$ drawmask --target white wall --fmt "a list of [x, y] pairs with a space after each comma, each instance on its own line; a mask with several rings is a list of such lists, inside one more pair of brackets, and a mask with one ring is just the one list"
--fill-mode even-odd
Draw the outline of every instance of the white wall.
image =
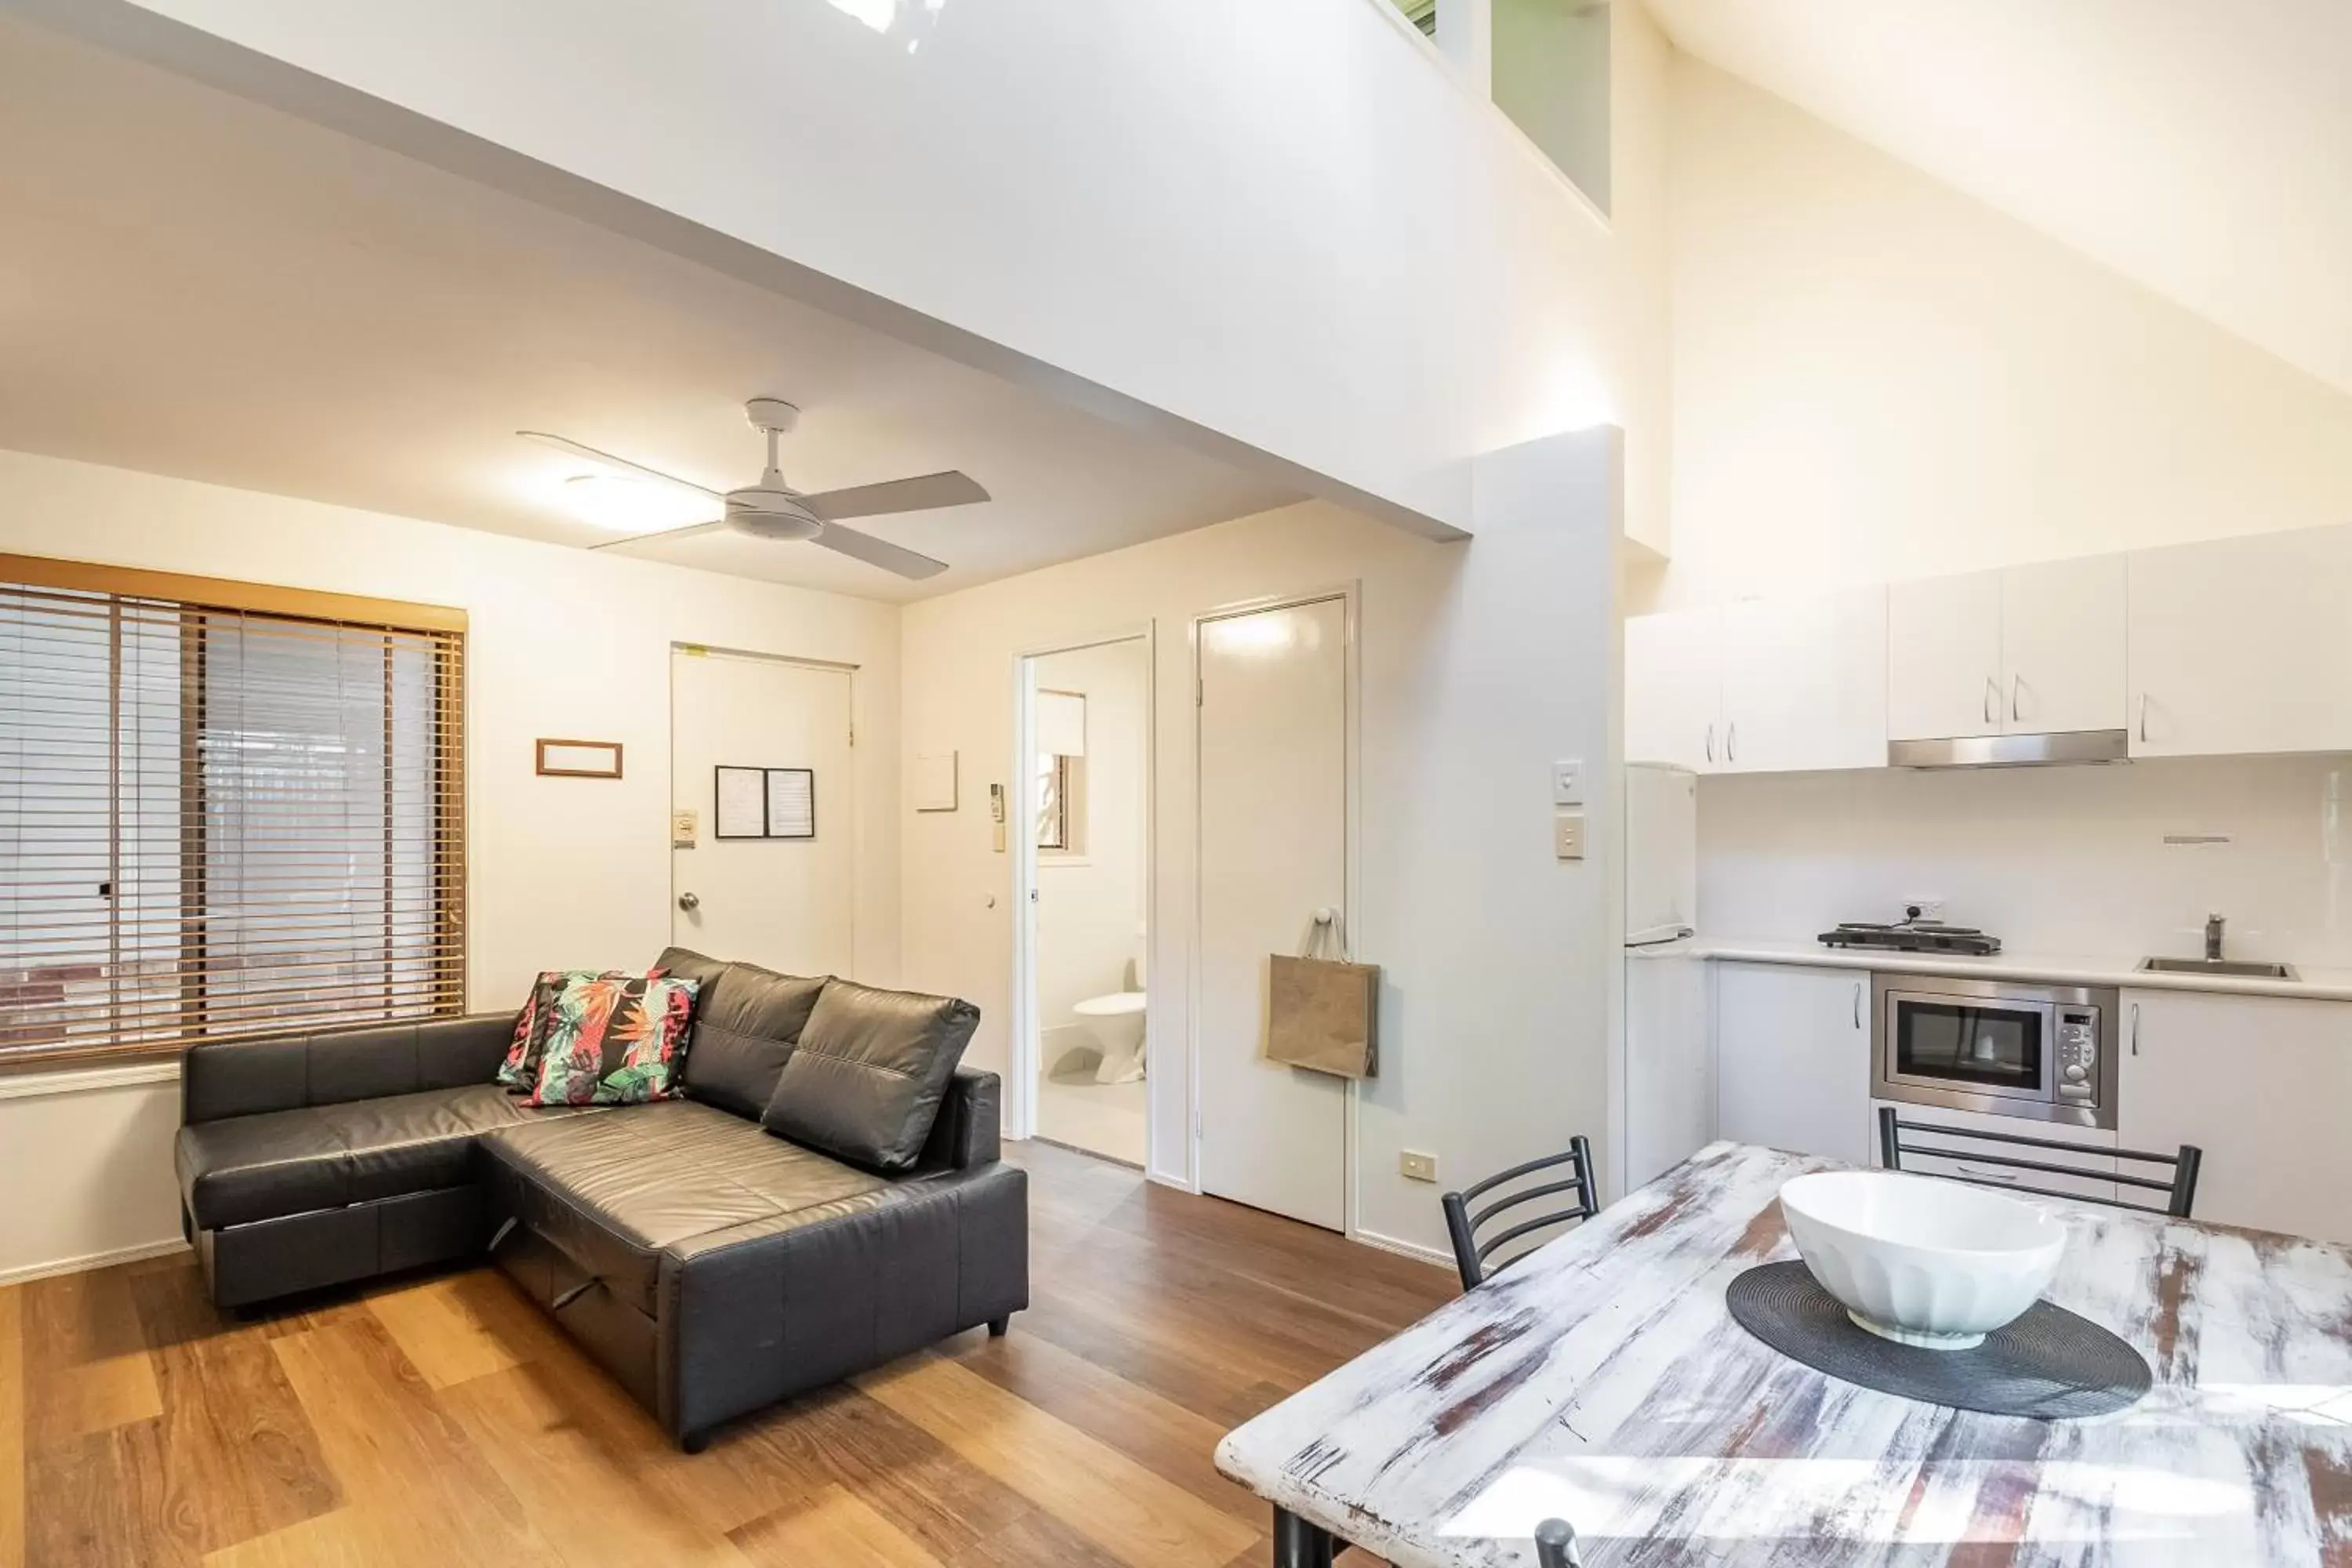
[[[433, 0], [324, 7], [217, 0], [35, 0], [65, 25], [504, 184], [533, 184], [530, 173], [334, 89], [339, 83], [650, 205], [646, 213], [601, 215], [661, 244], [688, 243], [656, 220], [671, 214], [791, 261], [819, 302], [1147, 423], [1154, 411], [1277, 459], [1283, 477], [1370, 510], [1466, 523], [1473, 455], [1565, 427], [1613, 419], [1630, 429], [1636, 520], [1651, 518], [1662, 454], [1655, 277], [1487, 103], [1458, 82], [1383, 0], [968, 1], [906, 6], [889, 37], [817, 0], [753, 7], [719, 0], [649, 6], [623, 0]], [[299, 81], [153, 25], [171, 17], [323, 78]], [[1620, 0], [1624, 47], [1656, 64], [1664, 47], [1640, 6]], [[1618, 230], [1645, 221], [1618, 168]], [[537, 182], [532, 194], [584, 208], [593, 195]], [[1619, 100], [1655, 85], [1655, 70], [1637, 73]]]
[[1618, 671], [1613, 550], [1620, 505], [1613, 431], [1537, 442], [1480, 460], [1474, 541], [1433, 545], [1315, 502], [913, 605], [905, 611], [905, 743], [910, 752], [961, 752], [964, 809], [905, 817], [904, 949], [908, 983], [972, 997], [984, 1013], [969, 1060], [998, 1068], [1005, 1063], [1013, 935], [1012, 866], [991, 847], [986, 784], [1011, 780], [1016, 650], [1153, 626], [1157, 634], [1153, 916], [1150, 939], [1153, 1174], [1191, 1182], [1189, 1029], [1195, 854], [1192, 616], [1249, 599], [1357, 584], [1360, 597], [1362, 879], [1357, 954], [1384, 966], [1380, 1079], [1362, 1086], [1357, 1118], [1356, 1218], [1362, 1233], [1433, 1248], [1444, 1242], [1435, 1188], [1398, 1176], [1401, 1149], [1436, 1152], [1443, 1179], [1463, 1182], [1589, 1131], [1605, 1144], [1604, 1065], [1613, 1003], [1615, 788], [1609, 767], [1591, 768], [1593, 859], [1564, 864], [1551, 858], [1549, 761], [1612, 756]]
[[1076, 1002], [1127, 989], [1128, 964], [1140, 954], [1144, 923], [1147, 727], [1150, 674], [1146, 643], [1139, 638], [1054, 653], [1034, 661], [1034, 678], [1038, 688], [1079, 693], [1086, 699], [1087, 733], [1078, 853], [1039, 852], [1036, 988], [1045, 1068], [1073, 1046], [1096, 1044], [1094, 1031], [1070, 1010]]
[[[898, 973], [898, 664], [897, 609], [877, 603], [664, 566], [409, 520], [16, 453], [0, 452], [0, 550], [458, 606], [468, 610], [468, 994], [475, 1008], [519, 1005], [532, 973], [548, 966], [641, 965], [667, 942], [670, 930], [668, 675], [670, 644], [683, 641], [856, 665], [858, 799], [857, 949], [867, 977], [889, 984]], [[103, 1188], [106, 1212], [140, 1215], [69, 1242], [16, 1222], [0, 1227], [0, 1273], [178, 1234], [167, 1144], [177, 1104], [163, 1118], [153, 1086], [59, 1101], [102, 1131], [63, 1146], [0, 1134], [0, 1184], [72, 1195]], [[619, 782], [539, 778], [531, 742], [538, 736], [619, 740], [628, 765]], [[0, 1100], [0, 1117], [47, 1114], [47, 1100]], [[142, 1142], [161, 1131], [161, 1160]], [[67, 1213], [86, 1199], [60, 1197]]]
[[[2149, 954], [2197, 955], [2207, 913], [2226, 914], [2230, 953], [2316, 967], [2352, 968], [2352, 759], [2336, 757], [2156, 759], [2122, 766], [1943, 772], [1882, 770], [1829, 773], [1705, 777], [1700, 784], [1702, 934], [1808, 941], [1840, 920], [1897, 919], [1906, 898], [1942, 898], [1947, 920], [1995, 932], [2011, 952], [2134, 961]], [[2225, 845], [2166, 846], [2166, 835], [2227, 835]]]
[[2352, 398], [1993, 210], [1695, 59], [1675, 55], [1670, 73], [1674, 563], [1654, 588], [1659, 604], [1703, 603], [1795, 586], [1893, 579], [2231, 534], [2352, 521]]

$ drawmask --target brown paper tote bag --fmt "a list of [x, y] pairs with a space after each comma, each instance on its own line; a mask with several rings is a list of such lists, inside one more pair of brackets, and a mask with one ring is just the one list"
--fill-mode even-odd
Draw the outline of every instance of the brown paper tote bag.
[[[1300, 956], [1271, 955], [1266, 1054], [1268, 1059], [1331, 1075], [1358, 1079], [1376, 1076], [1375, 1034], [1379, 966], [1349, 962], [1344, 934], [1335, 913], [1319, 910]], [[1337, 956], [1321, 956], [1327, 948]]]

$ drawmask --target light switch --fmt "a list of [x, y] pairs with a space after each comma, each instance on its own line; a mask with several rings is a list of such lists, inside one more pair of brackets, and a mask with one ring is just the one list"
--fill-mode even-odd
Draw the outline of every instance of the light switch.
[[1581, 812], [1563, 811], [1555, 814], [1555, 858], [1563, 860], [1581, 860], [1585, 856], [1585, 817]]
[[1403, 1150], [1400, 1154], [1400, 1171], [1404, 1177], [1416, 1181], [1434, 1183], [1437, 1179], [1437, 1157], [1433, 1154]]
[[1581, 763], [1578, 760], [1559, 760], [1551, 764], [1552, 794], [1555, 805], [1573, 805], [1581, 804]]
[[679, 808], [674, 811], [672, 841], [674, 848], [693, 848], [697, 844], [698, 814], [695, 808]]

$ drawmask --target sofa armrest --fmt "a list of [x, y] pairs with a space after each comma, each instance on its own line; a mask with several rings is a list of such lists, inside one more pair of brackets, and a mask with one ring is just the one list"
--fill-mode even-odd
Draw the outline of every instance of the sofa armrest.
[[185, 1052], [182, 1075], [182, 1122], [187, 1125], [244, 1116], [491, 1081], [513, 1036], [514, 1013], [487, 1013], [292, 1036], [198, 1043]]
[[997, 1074], [960, 1068], [950, 1079], [917, 1169], [969, 1169], [998, 1160], [1001, 1155], [1001, 1080]]

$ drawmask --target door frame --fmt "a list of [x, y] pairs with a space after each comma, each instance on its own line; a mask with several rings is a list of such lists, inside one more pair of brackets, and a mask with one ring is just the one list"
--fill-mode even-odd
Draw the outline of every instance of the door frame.
[[[1326, 587], [1256, 597], [1220, 605], [1192, 616], [1187, 631], [1195, 700], [1191, 729], [1192, 878], [1187, 986], [1188, 1188], [1202, 1192], [1202, 1153], [1204, 1128], [1201, 1079], [1201, 990], [1205, 944], [1202, 927], [1205, 833], [1201, 810], [1203, 703], [1202, 627], [1210, 622], [1337, 600], [1343, 604], [1343, 752], [1345, 807], [1342, 914], [1351, 951], [1361, 929], [1361, 779], [1360, 577]], [[1359, 1127], [1361, 1083], [1343, 1079], [1343, 1227], [1348, 1237], [1360, 1238]]]
[[1029, 828], [1039, 805], [1032, 765], [1035, 728], [1034, 661], [1050, 656], [1129, 642], [1141, 642], [1144, 657], [1142, 892], [1145, 925], [1145, 996], [1146, 1124], [1144, 1169], [1151, 1171], [1154, 1084], [1158, 1077], [1155, 1033], [1164, 1028], [1152, 998], [1163, 993], [1162, 965], [1148, 957], [1160, 928], [1156, 898], [1158, 847], [1158, 683], [1156, 621], [1150, 619], [1122, 628], [1020, 647], [1013, 655], [1013, 763], [1006, 826], [1012, 878], [1013, 923], [1012, 1024], [1007, 1047], [1009, 1085], [1003, 1110], [1005, 1137], [1024, 1141], [1035, 1136], [1038, 1074], [1042, 1062], [1042, 1024], [1035, 992], [1037, 852]]
[[[666, 918], [670, 923], [669, 943], [676, 944], [679, 878], [677, 851], [668, 828], [677, 803], [677, 746], [676, 730], [678, 703], [675, 678], [678, 658], [728, 658], [845, 676], [848, 685], [850, 772], [846, 815], [850, 846], [851, 918], [848, 942], [852, 976], [858, 964], [860, 918], [866, 858], [859, 804], [861, 767], [857, 743], [861, 667], [856, 664], [672, 639], [665, 683], [667, 702], [665, 769], [664, 843], [668, 846], [669, 893]], [[698, 847], [714, 841], [716, 819], [697, 834]]]

